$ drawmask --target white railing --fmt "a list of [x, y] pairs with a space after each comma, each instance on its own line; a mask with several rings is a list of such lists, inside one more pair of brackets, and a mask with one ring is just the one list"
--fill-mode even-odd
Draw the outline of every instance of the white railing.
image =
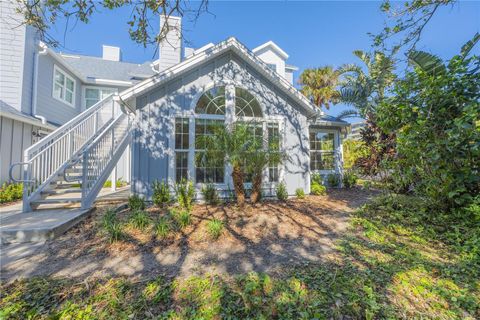
[[127, 114], [121, 114], [110, 124], [106, 128], [82, 153], [82, 157], [80, 161], [82, 164], [82, 208], [91, 208], [96, 197], [118, 161], [129, 142], [130, 132], [130, 120]]
[[12, 165], [11, 172], [14, 166], [23, 166], [23, 179], [15, 179], [24, 183], [23, 204], [24, 211], [31, 211], [30, 203], [40, 196], [40, 192], [55, 179], [58, 174], [99, 132], [122, 112], [118, 103], [116, 103], [111, 95], [91, 107], [57, 129], [24, 151], [24, 162]]

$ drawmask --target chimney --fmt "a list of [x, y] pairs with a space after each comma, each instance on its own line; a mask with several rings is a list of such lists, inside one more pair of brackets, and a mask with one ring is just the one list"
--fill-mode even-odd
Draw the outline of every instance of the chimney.
[[159, 65], [158, 70], [162, 71], [176, 64], [180, 63], [181, 59], [182, 50], [181, 21], [181, 17], [170, 16], [160, 15], [160, 32], [162, 32], [164, 36], [162, 41], [160, 41], [159, 46]]
[[103, 45], [103, 54], [102, 58], [105, 60], [116, 61], [121, 61], [122, 57], [121, 56], [121, 49], [118, 47], [113, 46]]

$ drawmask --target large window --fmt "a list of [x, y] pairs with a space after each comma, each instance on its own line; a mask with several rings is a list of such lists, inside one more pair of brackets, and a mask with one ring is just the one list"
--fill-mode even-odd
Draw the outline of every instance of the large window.
[[55, 65], [54, 68], [53, 94], [54, 98], [63, 102], [73, 107], [75, 98], [75, 80], [69, 76], [62, 70]]
[[334, 170], [334, 133], [330, 132], [325, 132], [320, 129], [311, 128], [309, 136], [310, 140], [310, 168], [312, 171], [325, 170]]
[[[278, 151], [280, 151], [280, 140], [279, 127], [278, 123], [269, 123], [267, 124], [268, 136], [268, 147], [271, 152]], [[269, 177], [269, 181], [272, 182], [278, 182], [279, 180], [279, 171], [278, 164], [270, 164], [268, 168]]]
[[195, 111], [198, 114], [221, 115], [225, 115], [225, 88], [226, 87], [222, 86], [211, 89], [202, 95], [198, 101], [196, 106]]
[[85, 109], [86, 109], [92, 106], [98, 102], [104, 99], [111, 94], [117, 92], [117, 89], [111, 88], [102, 88], [89, 87], [85, 88], [85, 97], [84, 101], [85, 105], [84, 104]]
[[183, 179], [188, 179], [188, 162], [189, 140], [189, 118], [175, 118], [175, 123], [175, 179], [178, 183]]
[[241, 88], [236, 87], [235, 90], [235, 115], [238, 117], [262, 117], [262, 111], [260, 105], [253, 95], [246, 90]]
[[216, 158], [214, 159], [207, 159], [205, 151], [205, 141], [204, 137], [215, 133], [216, 127], [225, 125], [223, 120], [201, 119], [196, 119], [195, 124], [195, 163], [196, 183], [224, 183], [224, 161]]

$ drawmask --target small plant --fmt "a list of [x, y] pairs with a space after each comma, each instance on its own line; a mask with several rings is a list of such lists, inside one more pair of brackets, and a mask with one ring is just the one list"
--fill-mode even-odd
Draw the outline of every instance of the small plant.
[[314, 182], [314, 183], [311, 184], [311, 194], [316, 195], [325, 195], [326, 193], [326, 187], [320, 184]]
[[23, 194], [23, 184], [21, 183], [7, 183], [5, 182], [0, 188], [0, 203], [6, 203], [15, 201], [21, 199]]
[[286, 186], [284, 182], [283, 182], [279, 184], [276, 189], [276, 195], [278, 199], [278, 200], [282, 201], [286, 201], [288, 198], [288, 194]]
[[145, 208], [145, 201], [143, 198], [136, 194], [132, 195], [128, 198], [128, 206], [130, 210], [144, 210]]
[[345, 172], [343, 176], [343, 184], [345, 188], [351, 188], [356, 185], [358, 178], [356, 174], [351, 170], [349, 170]]
[[297, 197], [297, 198], [302, 199], [306, 198], [305, 197], [305, 193], [303, 189], [301, 188], [297, 188], [299, 189], [296, 189], [295, 193]]
[[321, 175], [318, 173], [313, 173], [311, 176], [311, 184], [316, 183], [320, 185], [323, 185], [323, 179], [322, 175]]
[[155, 234], [159, 237], [163, 239], [167, 237], [171, 230], [171, 225], [170, 220], [166, 217], [161, 217], [155, 224], [154, 228]]
[[103, 217], [102, 222], [102, 226], [104, 230], [108, 237], [110, 243], [112, 243], [120, 240], [123, 236], [123, 225], [119, 222], [115, 212], [113, 209], [107, 209], [104, 216]]
[[340, 184], [340, 180], [338, 175], [336, 174], [330, 174], [327, 176], [327, 180], [328, 186], [334, 188], [339, 186]]
[[188, 211], [190, 211], [192, 208], [195, 197], [195, 190], [192, 182], [188, 180], [182, 179], [182, 181], [178, 183], [175, 184], [175, 191], [178, 203], [179, 203], [180, 207]]
[[135, 228], [140, 230], [144, 230], [148, 227], [151, 222], [150, 218], [146, 212], [142, 210], [134, 210], [129, 219], [130, 224]]
[[179, 229], [183, 229], [187, 227], [191, 222], [191, 215], [189, 211], [185, 210], [180, 210], [182, 211], [176, 210], [172, 210], [170, 213], [179, 228]]
[[215, 240], [219, 238], [223, 231], [224, 226], [222, 221], [218, 219], [211, 219], [207, 224], [207, 231], [211, 238]]
[[216, 205], [220, 203], [220, 199], [218, 195], [218, 193], [215, 187], [212, 183], [209, 183], [202, 187], [201, 192], [204, 199], [206, 203], [212, 205]]
[[[123, 187], [127, 185], [127, 182], [120, 178], [121, 179], [116, 180], [116, 187], [119, 188]], [[104, 183], [103, 188], [109, 188], [113, 185], [112, 184], [111, 180], [108, 180]]]
[[170, 191], [168, 184], [164, 181], [160, 182], [157, 180], [153, 182], [153, 194], [152, 199], [154, 204], [158, 207], [162, 207], [171, 202], [171, 198]]

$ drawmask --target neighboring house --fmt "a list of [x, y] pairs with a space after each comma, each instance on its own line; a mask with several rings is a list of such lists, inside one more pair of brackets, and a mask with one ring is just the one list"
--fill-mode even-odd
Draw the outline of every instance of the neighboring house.
[[349, 131], [346, 137], [346, 139], [355, 140], [361, 140], [361, 131], [365, 126], [366, 125], [364, 121], [360, 121], [362, 122], [351, 123]]
[[[218, 44], [208, 44], [198, 49], [182, 48], [181, 19], [173, 16], [168, 19], [170, 26], [166, 41], [160, 42], [158, 60], [141, 64], [123, 62], [120, 48], [103, 45], [103, 57], [94, 57], [57, 53], [38, 40], [30, 27], [13, 28], [10, 16], [15, 17], [11, 2], [2, 2], [1, 72], [2, 128], [1, 147], [2, 160], [1, 181], [7, 180], [10, 164], [22, 161], [21, 151], [58, 126], [65, 124], [58, 130], [66, 130], [72, 118], [85, 119], [97, 105], [109, 103], [120, 106], [134, 118], [129, 146], [120, 160], [112, 153], [103, 157], [101, 161], [117, 162], [119, 176], [130, 182], [132, 191], [150, 198], [154, 181], [165, 179], [172, 183], [183, 178], [191, 179], [199, 191], [204, 183], [211, 182], [224, 191], [233, 190], [229, 167], [225, 163], [210, 167], [196, 159], [203, 151], [195, 142], [200, 136], [211, 133], [211, 123], [227, 125], [238, 120], [256, 120], [255, 133], [269, 139], [278, 141], [281, 149], [289, 156], [282, 165], [266, 168], [264, 175], [264, 188], [266, 196], [272, 194], [279, 182], [286, 182], [288, 194], [294, 194], [297, 187], [309, 192], [311, 172], [342, 174], [342, 138], [349, 123], [325, 115], [293, 86], [295, 67], [287, 63], [288, 54], [271, 40], [250, 51], [233, 37]], [[75, 171], [76, 162], [72, 160], [68, 164], [62, 160], [44, 175], [32, 171], [38, 188], [47, 188], [61, 169], [69, 166]], [[112, 170], [110, 166], [102, 164], [86, 169], [96, 171], [88, 177], [102, 184], [105, 178], [100, 170]], [[41, 140], [49, 144], [60, 139], [54, 133]], [[38, 199], [41, 189], [33, 192], [28, 201]], [[120, 136], [124, 129], [122, 124], [118, 130]], [[118, 93], [114, 100], [107, 96]], [[23, 210], [31, 210], [29, 204]]]

